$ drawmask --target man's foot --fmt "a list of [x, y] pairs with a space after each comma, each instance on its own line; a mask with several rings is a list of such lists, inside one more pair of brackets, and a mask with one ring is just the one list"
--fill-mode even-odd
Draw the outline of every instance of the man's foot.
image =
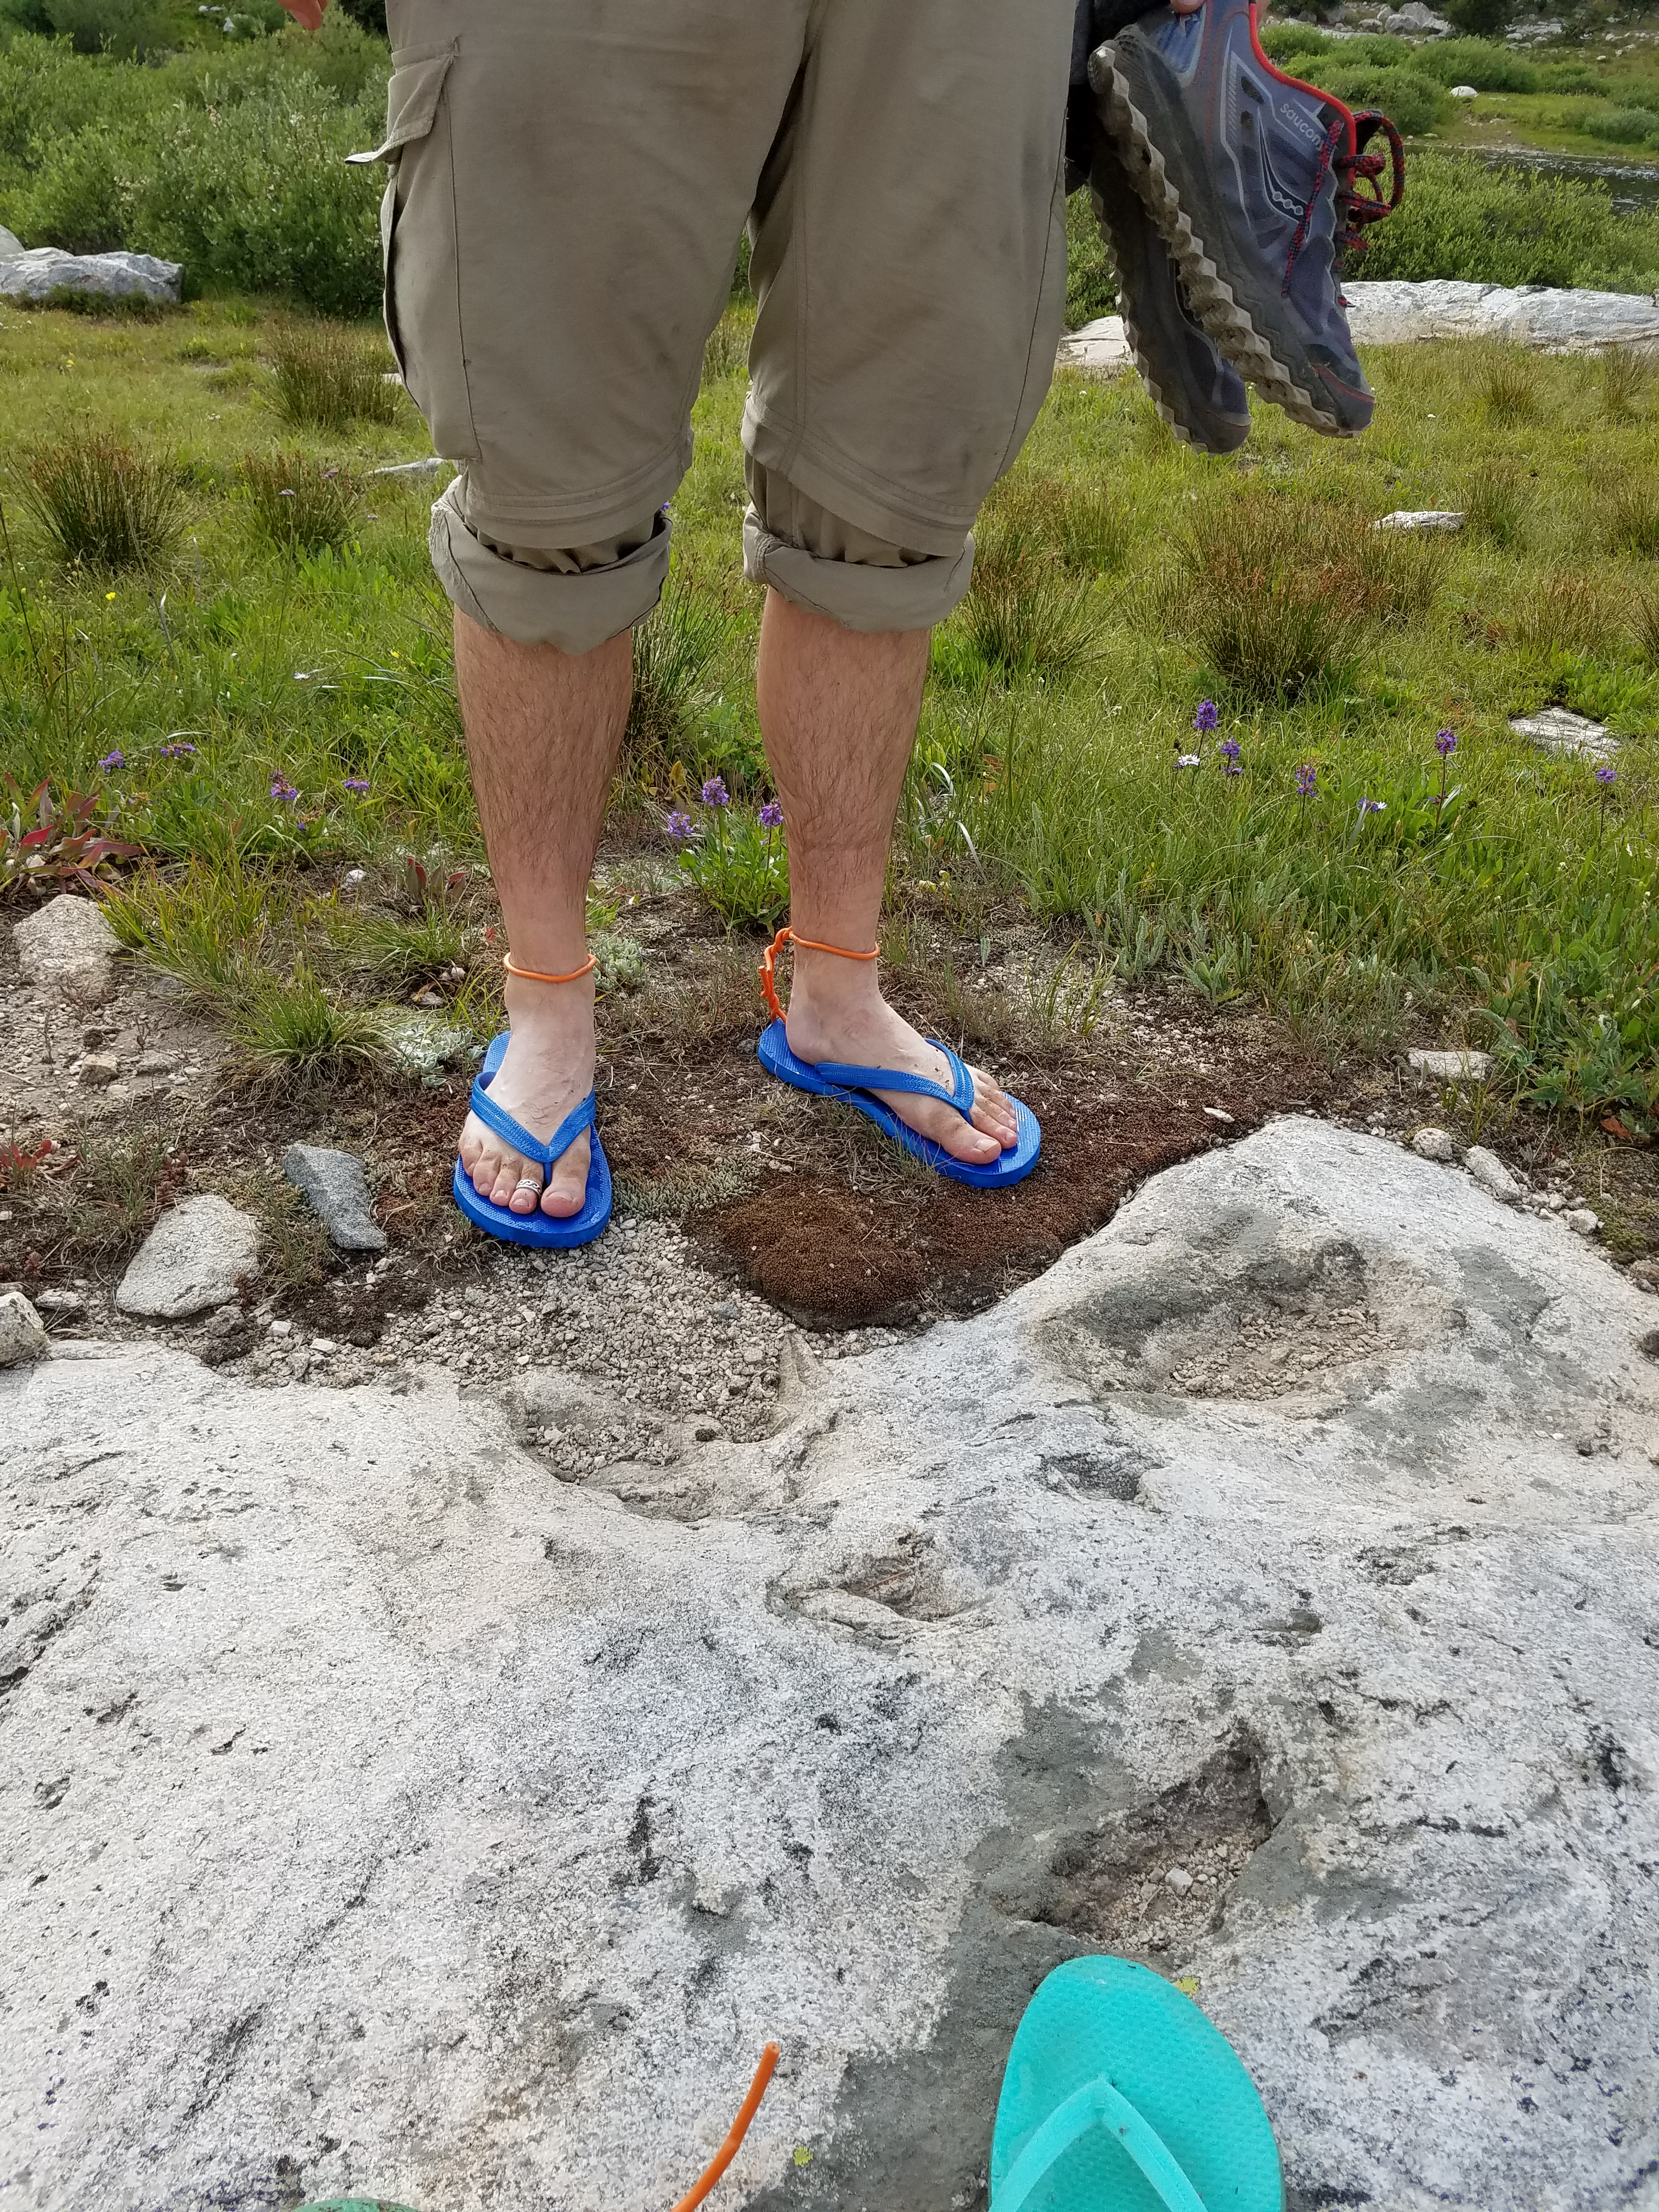
[[[489, 1085], [489, 1098], [545, 1142], [593, 1086], [595, 1055], [592, 989], [579, 985], [552, 988], [530, 981], [508, 985], [511, 1041], [505, 1058]], [[462, 1166], [479, 1196], [516, 1214], [527, 1215], [538, 1210], [554, 1218], [569, 1218], [580, 1212], [586, 1200], [590, 1158], [590, 1139], [583, 1130], [545, 1176], [539, 1163], [523, 1158], [471, 1113], [461, 1133], [459, 1150]]]
[[[1096, 49], [1089, 66], [1103, 123], [1167, 246], [1194, 313], [1234, 367], [1294, 417], [1328, 434], [1352, 435], [1368, 426], [1375, 404], [1353, 346], [1340, 290], [1338, 258], [1365, 225], [1398, 202], [1402, 175], [1398, 137], [1380, 116], [1357, 117], [1342, 103], [1275, 68], [1259, 44], [1255, 0], [1209, 0], [1188, 14], [1158, 6]], [[1395, 152], [1394, 201], [1381, 199], [1382, 158], [1364, 150], [1375, 132], [1384, 131]]]
[[1243, 444], [1252, 427], [1246, 386], [1193, 313], [1169, 252], [1112, 142], [1102, 131], [1096, 134], [1089, 184], [1094, 205], [1117, 276], [1125, 334], [1139, 374], [1161, 418], [1181, 441], [1215, 455], [1232, 452]]
[[[925, 1077], [950, 1087], [951, 1073], [943, 1055], [875, 994], [818, 1008], [803, 994], [799, 976], [785, 1023], [789, 1050], [810, 1066], [823, 1062], [884, 1068]], [[1018, 1141], [1018, 1124], [1010, 1101], [986, 1073], [974, 1068], [975, 1103], [968, 1119], [945, 1102], [905, 1091], [872, 1091], [901, 1121], [957, 1159], [980, 1168], [994, 1163], [1003, 1151]]]

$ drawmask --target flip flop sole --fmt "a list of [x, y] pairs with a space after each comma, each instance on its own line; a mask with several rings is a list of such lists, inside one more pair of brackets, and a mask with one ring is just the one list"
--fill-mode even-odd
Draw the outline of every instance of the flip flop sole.
[[784, 1024], [775, 1020], [761, 1036], [757, 1052], [763, 1066], [778, 1079], [808, 1093], [848, 1103], [927, 1167], [948, 1179], [975, 1188], [994, 1189], [1012, 1187], [1024, 1180], [1037, 1164], [1041, 1145], [1040, 1126], [1024, 1102], [1012, 1098], [1018, 1133], [1015, 1145], [1005, 1148], [999, 1161], [981, 1168], [961, 1161], [902, 1123], [892, 1111], [870, 1095], [823, 1081], [811, 1066], [799, 1060], [788, 1048]]
[[[1194, 2002], [1150, 1969], [1115, 1957], [1098, 1955], [1069, 1960], [1044, 1978], [1022, 2019], [1005, 2069], [990, 2160], [990, 2212], [1161, 2212], [1193, 2203], [1215, 2212], [1284, 2212], [1283, 2181], [1272, 2128], [1254, 2084], [1237, 2052]], [[1070, 2100], [1073, 2112], [1095, 2104], [1096, 2119], [1068, 2130], [1061, 2112]], [[1039, 2173], [1017, 2172], [1024, 2155], [1035, 2148]], [[1059, 2154], [1042, 2166], [1044, 2129]]]
[[[499, 1241], [536, 1249], [571, 1249], [593, 1243], [610, 1222], [613, 1204], [612, 1178], [597, 1129], [590, 1130], [590, 1165], [584, 1206], [577, 1215], [563, 1218], [550, 1217], [538, 1210], [527, 1215], [519, 1215], [478, 1195], [458, 1157], [451, 1188], [454, 1201], [470, 1222]], [[503, 1060], [508, 1039], [506, 1034], [495, 1037], [487, 1051], [481, 1072], [486, 1088]]]

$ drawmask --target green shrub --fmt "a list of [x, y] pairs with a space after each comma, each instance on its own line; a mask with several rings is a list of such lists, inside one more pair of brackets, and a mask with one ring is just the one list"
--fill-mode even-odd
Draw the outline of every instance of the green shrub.
[[1449, 279], [1650, 292], [1659, 283], [1659, 217], [1620, 213], [1600, 185], [1419, 149], [1413, 155], [1409, 188], [1401, 209], [1371, 230], [1370, 248], [1351, 273], [1370, 278]]
[[1445, 86], [1468, 84], [1480, 91], [1529, 94], [1540, 91], [1542, 74], [1538, 66], [1501, 43], [1478, 37], [1455, 37], [1437, 41], [1428, 41], [1413, 52], [1413, 66]]
[[[1539, 70], [1539, 88], [1547, 92], [1563, 94], [1583, 94], [1602, 98], [1613, 97], [1613, 88], [1593, 70], [1582, 62], [1547, 64]], [[1639, 95], [1626, 87], [1626, 96], [1639, 101]]]
[[1341, 550], [1358, 542], [1353, 518], [1321, 508], [1304, 498], [1254, 492], [1218, 503], [1191, 528], [1180, 547], [1187, 581], [1181, 605], [1191, 636], [1224, 685], [1243, 701], [1264, 704], [1294, 701], [1313, 685], [1340, 676], [1358, 649], [1369, 623], [1355, 562]]
[[167, 47], [173, 41], [167, 10], [160, 0], [45, 0], [44, 12], [50, 31], [70, 39], [76, 53], [106, 53], [120, 58], [135, 58]]
[[1659, 131], [1659, 117], [1640, 106], [1590, 113], [1579, 125], [1585, 134], [1617, 144], [1642, 145]]
[[1345, 56], [1322, 65], [1319, 76], [1320, 86], [1356, 108], [1376, 108], [1387, 114], [1405, 137], [1422, 136], [1437, 127], [1450, 103], [1443, 87], [1413, 66], [1380, 67], [1362, 62], [1349, 62]]
[[1457, 30], [1485, 40], [1504, 33], [1516, 11], [1512, 0], [1445, 0], [1444, 13]]
[[360, 488], [345, 468], [326, 464], [313, 455], [293, 453], [266, 457], [249, 456], [243, 461], [241, 473], [256, 531], [281, 550], [294, 558], [343, 546], [351, 537]]
[[1330, 39], [1311, 23], [1276, 21], [1261, 32], [1261, 46], [1273, 60], [1297, 74], [1302, 62], [1313, 56], [1334, 52], [1340, 42]]
[[296, 427], [343, 430], [360, 420], [385, 424], [396, 421], [403, 398], [398, 386], [386, 378], [391, 359], [384, 337], [348, 325], [291, 322], [279, 325], [273, 343], [276, 403], [284, 419]]
[[343, 165], [345, 153], [377, 143], [382, 126], [386, 52], [347, 21], [309, 47], [296, 34], [236, 43], [228, 52], [173, 56], [160, 67], [72, 55], [64, 43], [21, 38], [0, 56], [0, 176], [9, 166], [20, 180], [5, 196], [9, 221], [29, 240], [105, 251], [122, 246], [184, 262], [191, 290], [214, 285], [289, 294], [325, 313], [360, 317], [374, 309], [380, 290], [376, 179]]
[[112, 571], [147, 567], [167, 551], [183, 526], [183, 485], [176, 464], [135, 449], [108, 434], [82, 434], [39, 448], [23, 462], [24, 501], [63, 561]]

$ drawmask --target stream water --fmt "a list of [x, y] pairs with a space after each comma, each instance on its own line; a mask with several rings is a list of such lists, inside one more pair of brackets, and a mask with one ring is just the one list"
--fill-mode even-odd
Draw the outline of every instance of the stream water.
[[1479, 157], [1489, 166], [1540, 171], [1607, 185], [1615, 210], [1623, 212], [1647, 212], [1659, 207], [1659, 165], [1645, 165], [1522, 148], [1479, 149]]

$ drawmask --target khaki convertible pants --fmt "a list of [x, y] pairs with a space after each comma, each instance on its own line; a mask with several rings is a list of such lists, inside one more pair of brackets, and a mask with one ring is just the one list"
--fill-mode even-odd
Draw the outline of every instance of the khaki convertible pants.
[[744, 428], [750, 495], [744, 546], [750, 576], [856, 630], [923, 628], [945, 616], [968, 588], [975, 510], [1016, 454], [1048, 391], [1061, 325], [1066, 279], [1061, 150], [1074, 0], [388, 0], [394, 49], [386, 143], [376, 155], [390, 170], [383, 211], [388, 333], [437, 450], [461, 470], [433, 511], [432, 555], [450, 597], [477, 622], [514, 638], [582, 652], [629, 628], [653, 606], [668, 571], [668, 499], [687, 471], [704, 344], [726, 301], [739, 229], [750, 221], [758, 311]]

